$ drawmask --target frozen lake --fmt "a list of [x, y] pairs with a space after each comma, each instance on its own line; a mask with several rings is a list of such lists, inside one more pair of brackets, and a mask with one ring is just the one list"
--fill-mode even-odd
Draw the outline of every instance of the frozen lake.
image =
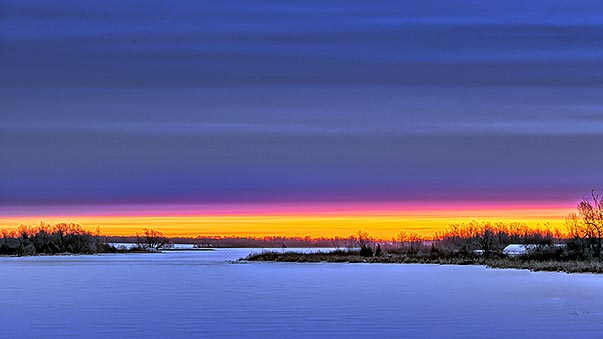
[[228, 263], [257, 249], [220, 249], [215, 251], [87, 256], [0, 258], [0, 338], [307, 338], [311, 337], [454, 338], [601, 338], [603, 334], [603, 275], [571, 275], [559, 273], [535, 273], [517, 270], [497, 270], [471, 266], [349, 264]]

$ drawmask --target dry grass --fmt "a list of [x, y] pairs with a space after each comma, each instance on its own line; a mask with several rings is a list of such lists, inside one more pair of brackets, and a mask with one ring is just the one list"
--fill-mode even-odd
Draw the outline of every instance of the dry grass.
[[525, 269], [533, 271], [548, 271], [574, 273], [603, 273], [603, 261], [599, 260], [586, 261], [574, 260], [569, 261], [547, 260], [538, 261], [536, 260], [529, 260], [519, 257], [495, 257], [471, 256], [414, 256], [394, 254], [387, 254], [382, 256], [366, 257], [360, 256], [356, 251], [337, 251], [333, 252], [304, 253], [290, 252], [281, 253], [277, 252], [264, 252], [251, 255], [240, 260], [253, 261], [292, 262], [301, 262], [312, 263], [316, 262], [349, 263], [375, 263], [398, 264], [407, 264], [411, 263], [420, 264], [465, 265], [481, 265], [494, 268], [502, 268]]

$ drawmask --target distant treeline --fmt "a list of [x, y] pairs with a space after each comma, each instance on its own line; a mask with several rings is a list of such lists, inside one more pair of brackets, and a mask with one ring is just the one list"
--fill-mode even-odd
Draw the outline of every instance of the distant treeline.
[[404, 256], [396, 259], [405, 262], [459, 262], [472, 261], [477, 257], [504, 257], [503, 249], [511, 244], [527, 245], [530, 250], [524, 257], [525, 259], [542, 260], [578, 260], [590, 258], [586, 253], [578, 249], [576, 245], [580, 240], [574, 238], [568, 233], [564, 233], [556, 229], [552, 229], [547, 225], [532, 227], [523, 222], [499, 222], [479, 221], [475, 220], [470, 222], [449, 225], [447, 229], [436, 233], [431, 240], [424, 240], [417, 236], [403, 232], [399, 233], [391, 242], [385, 244], [369, 244], [363, 253], [376, 253], [376, 247], [380, 245], [380, 251], [387, 255]]
[[[327, 237], [313, 238], [309, 236], [303, 237], [290, 237], [276, 236], [254, 237], [224, 236], [200, 236], [196, 237], [173, 237], [169, 239], [171, 243], [178, 244], [191, 244], [201, 248], [205, 247], [212, 248], [288, 248], [324, 248], [331, 247], [338, 248], [355, 246], [355, 241], [353, 237]], [[137, 236], [106, 236], [106, 241], [110, 243], [137, 243]]]
[[499, 222], [495, 223], [484, 221], [474, 221], [466, 223], [452, 224], [446, 230], [436, 233], [434, 238], [443, 249], [454, 249], [463, 252], [480, 250], [487, 254], [491, 252], [499, 252], [510, 244], [525, 244], [548, 245], [564, 243], [568, 240], [567, 235], [556, 229], [551, 229], [547, 223], [542, 227], [539, 225], [531, 229], [525, 222], [509, 222], [511, 223]]
[[389, 242], [375, 240], [366, 232], [360, 231], [352, 237], [358, 250], [358, 256], [371, 257], [385, 255], [396, 256], [397, 261], [432, 261], [453, 259], [462, 262], [466, 259], [473, 260], [476, 256], [489, 257], [504, 257], [503, 249], [509, 244], [524, 244], [530, 250], [522, 258], [527, 260], [586, 261], [603, 261], [603, 198], [593, 191], [590, 197], [582, 199], [577, 206], [577, 211], [568, 215], [566, 219], [567, 233], [551, 227], [547, 224], [530, 227], [524, 222], [502, 222], [474, 221], [449, 225], [447, 229], [435, 234], [432, 239], [427, 240], [414, 233], [401, 231]]
[[[243, 259], [253, 261], [308, 262], [352, 262], [375, 263], [413, 263], [479, 265], [502, 268], [515, 268], [550, 271], [603, 273], [603, 198], [593, 192], [591, 197], [585, 198], [577, 204], [577, 212], [571, 214], [566, 217], [567, 233], [552, 229], [547, 224], [531, 229], [526, 223], [518, 222], [506, 223], [502, 222], [494, 223], [483, 221], [475, 221], [451, 225], [443, 231], [437, 233], [432, 239], [426, 240], [415, 234], [402, 231], [388, 242], [375, 240], [366, 232], [360, 231], [352, 237], [357, 248], [329, 252], [309, 253], [278, 251], [255, 253]], [[522, 248], [521, 252], [506, 252], [502, 250], [509, 244], [525, 244], [513, 248]]]
[[[530, 228], [524, 223], [500, 223], [478, 222], [451, 225], [444, 231], [436, 234], [435, 239], [439, 248], [464, 253], [479, 251], [485, 255], [500, 253], [504, 247], [510, 244], [533, 244], [531, 256], [559, 260], [603, 260], [603, 198], [593, 191], [590, 197], [584, 198], [577, 204], [577, 211], [566, 216], [566, 222], [567, 232], [564, 233], [558, 230], [552, 230], [546, 223], [544, 227]], [[554, 244], [563, 244], [566, 246], [549, 246]]]
[[[348, 237], [328, 237], [314, 238], [310, 236], [300, 237], [267, 236], [263, 237], [209, 236], [167, 238], [161, 232], [145, 228], [140, 236], [102, 236], [99, 229], [94, 233], [83, 229], [80, 225], [63, 223], [54, 225], [42, 223], [38, 226], [21, 226], [15, 231], [3, 231], [0, 240], [0, 254], [19, 255], [67, 253], [99, 253], [117, 251], [107, 243], [134, 243], [138, 245], [131, 250], [157, 251], [172, 243], [191, 244], [201, 247], [283, 248], [310, 247], [359, 249], [362, 256], [372, 256], [390, 253], [419, 256], [446, 256], [499, 255], [508, 244], [522, 244], [539, 245], [529, 247], [539, 249], [542, 255], [560, 260], [570, 259], [577, 260], [603, 259], [603, 198], [593, 191], [591, 196], [579, 202], [575, 213], [569, 214], [566, 218], [567, 233], [553, 228], [547, 224], [530, 227], [524, 222], [499, 222], [475, 221], [449, 225], [447, 229], [437, 233], [430, 239], [424, 238], [415, 233], [401, 231], [390, 240], [378, 240], [361, 230]], [[550, 246], [555, 244], [561, 244], [564, 246]]]

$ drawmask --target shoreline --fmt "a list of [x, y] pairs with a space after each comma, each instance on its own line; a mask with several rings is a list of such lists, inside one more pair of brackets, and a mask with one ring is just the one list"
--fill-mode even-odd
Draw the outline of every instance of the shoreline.
[[62, 253], [53, 253], [55, 254], [47, 253], [28, 254], [22, 255], [0, 254], [0, 258], [15, 258], [38, 257], [51, 257], [74, 256], [89, 256], [108, 255], [131, 254], [149, 254], [162, 253], [157, 251], [125, 251], [123, 252], [107, 252], [85, 253], [68, 253], [70, 252]]
[[119, 250], [114, 252], [107, 252], [85, 253], [72, 253], [68, 252], [58, 253], [50, 254], [52, 253], [38, 253], [34, 254], [18, 255], [0, 254], [0, 258], [8, 258], [12, 257], [16, 258], [23, 257], [44, 257], [77, 256], [85, 256], [108, 255], [131, 254], [158, 254], [166, 252], [182, 252], [186, 251], [195, 252], [205, 252], [216, 251], [212, 248], [204, 248], [200, 249], [194, 248], [196, 249], [164, 249], [157, 251], [147, 250], [123, 251]]
[[481, 256], [469, 257], [458, 256], [445, 258], [440, 257], [434, 258], [427, 256], [388, 255], [365, 257], [359, 255], [322, 252], [323, 253], [275, 252], [264, 252], [252, 254], [244, 258], [240, 258], [239, 261], [258, 262], [316, 263], [355, 263], [378, 264], [425, 264], [448, 265], [474, 265], [502, 269], [526, 269], [532, 271], [575, 273], [584, 273], [603, 274], [603, 261], [597, 260], [586, 261], [574, 260], [567, 261], [551, 260], [529, 260], [519, 257], [485, 257]]

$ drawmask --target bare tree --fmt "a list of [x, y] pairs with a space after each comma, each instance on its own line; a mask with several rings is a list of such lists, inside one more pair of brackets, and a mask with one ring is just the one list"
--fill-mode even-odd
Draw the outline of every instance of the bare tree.
[[159, 250], [164, 247], [169, 243], [169, 239], [166, 237], [159, 231], [152, 229], [144, 228], [142, 236], [136, 234], [137, 242], [139, 247], [148, 250]]
[[360, 247], [364, 246], [368, 246], [373, 240], [369, 233], [363, 230], [359, 230], [356, 235], [356, 238], [358, 243]]
[[482, 232], [477, 235], [479, 246], [482, 251], [483, 251], [484, 255], [490, 255], [494, 249], [495, 239], [494, 231], [490, 228], [486, 226]]
[[371, 245], [374, 241], [374, 240], [367, 231], [359, 230], [356, 234], [352, 236], [358, 245], [360, 249], [360, 255], [365, 256], [372, 256], [373, 254], [373, 249]]
[[417, 234], [413, 232], [399, 231], [394, 238], [395, 242], [398, 242], [401, 250], [406, 250], [407, 253], [411, 254], [415, 254], [419, 251], [420, 245], [422, 242], [422, 238]]
[[603, 198], [593, 190], [590, 197], [582, 199], [578, 204], [577, 209], [577, 213], [572, 213], [566, 216], [566, 224], [569, 233], [574, 239], [577, 246], [585, 256], [590, 257], [600, 258], [602, 254], [603, 242]]

